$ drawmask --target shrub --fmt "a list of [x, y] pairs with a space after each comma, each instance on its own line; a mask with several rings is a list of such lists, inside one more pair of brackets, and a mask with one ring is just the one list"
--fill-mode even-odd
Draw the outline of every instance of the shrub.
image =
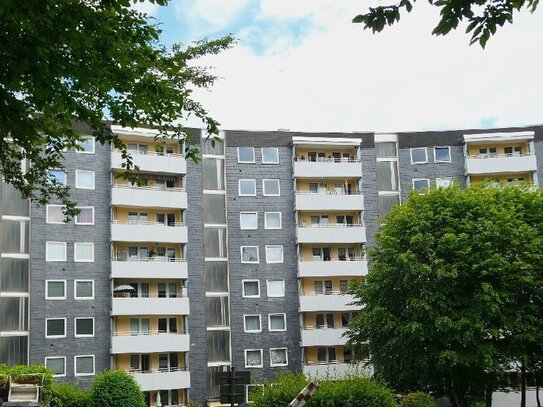
[[401, 399], [400, 406], [403, 407], [435, 407], [435, 401], [433, 397], [423, 392], [415, 392], [406, 395]]
[[[36, 383], [40, 383], [43, 374], [43, 386], [41, 392], [41, 401], [44, 406], [48, 406], [51, 400], [52, 388], [54, 381], [52, 374], [44, 365], [17, 365], [10, 367], [3, 364], [0, 367], [0, 375], [5, 375], [0, 380], [3, 384], [0, 384], [0, 388], [4, 384], [4, 379], [7, 378], [7, 375], [11, 375], [12, 379], [21, 382]], [[33, 374], [41, 375], [37, 377], [29, 376]]]
[[50, 407], [92, 407], [92, 402], [90, 392], [86, 390], [80, 390], [77, 386], [69, 384], [61, 384], [53, 386]]
[[95, 407], [145, 407], [146, 405], [144, 396], [138, 384], [135, 380], [132, 375], [124, 371], [118, 370], [114, 371], [107, 371], [98, 375], [94, 380], [90, 391], [92, 402]]

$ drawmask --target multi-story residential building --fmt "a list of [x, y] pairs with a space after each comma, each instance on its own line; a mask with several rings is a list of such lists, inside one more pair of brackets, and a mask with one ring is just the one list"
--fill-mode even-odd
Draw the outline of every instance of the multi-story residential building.
[[40, 209], [21, 199], [10, 185], [3, 183], [1, 197], [0, 322], [0, 363], [45, 363], [60, 381], [78, 382], [87, 386], [95, 374], [113, 367], [131, 372], [146, 394], [148, 405], [185, 405], [188, 399], [216, 402], [220, 393], [215, 373], [233, 368], [250, 371], [255, 385], [284, 370], [302, 370], [308, 375], [339, 377], [358, 368], [349, 364], [353, 352], [345, 347], [344, 328], [359, 310], [346, 290], [349, 281], [363, 279], [368, 272], [366, 248], [372, 246], [382, 217], [395, 205], [405, 201], [411, 190], [449, 186], [453, 181], [463, 186], [486, 179], [498, 183], [528, 182], [537, 187], [543, 182], [543, 126], [505, 129], [399, 133], [326, 133], [223, 131], [214, 145], [201, 130], [190, 129], [191, 136], [200, 146], [202, 160], [197, 163], [183, 159], [184, 140], [156, 141], [154, 130], [112, 127], [131, 151], [141, 181], [133, 185], [122, 177], [122, 154], [94, 142], [90, 135], [81, 140], [81, 150], [65, 152], [65, 171], [51, 169], [51, 176], [69, 185], [82, 213], [65, 224], [61, 206], [53, 202]]

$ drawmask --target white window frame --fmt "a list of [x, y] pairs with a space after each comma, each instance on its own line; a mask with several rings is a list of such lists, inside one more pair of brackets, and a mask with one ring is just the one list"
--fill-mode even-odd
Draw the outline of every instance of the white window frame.
[[[267, 279], [266, 282], [266, 287], [267, 293], [266, 293], [268, 298], [280, 298], [285, 297], [285, 283], [284, 279]], [[270, 295], [269, 292], [269, 282], [271, 281], [282, 281], [283, 290], [283, 294], [281, 295]]]
[[415, 191], [421, 190], [415, 188], [415, 182], [418, 181], [427, 181], [427, 185], [429, 185], [426, 188], [427, 191], [430, 187], [430, 179], [428, 178], [413, 178], [412, 181], [412, 189]]
[[[240, 212], [240, 230], [257, 230], [258, 228], [258, 212]], [[242, 220], [242, 215], [250, 215], [248, 214], [255, 215], [256, 217], [256, 227], [252, 228], [243, 227]]]
[[66, 357], [64, 356], [51, 356], [49, 357], [45, 357], [44, 362], [44, 363], [47, 368], [47, 361], [50, 359], [63, 359], [64, 363], [64, 373], [62, 374], [53, 374], [53, 377], [66, 377], [66, 370], [67, 372], [66, 365]]
[[[256, 279], [246, 279], [242, 280], [242, 297], [245, 298], [260, 298], [261, 294], [260, 280]], [[257, 283], [258, 291], [258, 295], [247, 295], [245, 292], [245, 284], [246, 282], [250, 283], [251, 282], [255, 282]]]
[[[410, 154], [411, 164], [415, 165], [420, 164], [427, 164], [428, 162], [428, 154], [427, 147], [417, 147], [413, 148], [410, 148]], [[421, 150], [419, 149], [424, 149], [426, 159], [424, 160], [426, 161], [420, 161], [414, 162], [413, 159], [413, 150]]]
[[64, 178], [65, 178], [64, 182], [61, 182], [61, 181], [57, 179], [57, 180], [60, 184], [67, 185], [68, 181], [67, 173], [65, 170], [57, 169], [50, 169], [48, 170], [49, 176], [50, 179], [51, 177], [51, 171], [56, 171], [60, 172], [64, 174]]
[[[436, 178], [436, 188], [449, 188], [454, 185], [454, 179], [451, 177], [438, 177], [440, 178]], [[440, 181], [444, 181], [442, 180], [446, 180], [450, 182], [450, 184], [446, 186], [441, 185], [440, 187], [439, 183]]]
[[[264, 227], [265, 229], [276, 230], [282, 229], [282, 212], [276, 211], [274, 212], [265, 212], [264, 215], [264, 221], [265, 225]], [[270, 227], [268, 224], [267, 219], [267, 215], [270, 214], [279, 214], [279, 227]]]
[[[96, 184], [96, 176], [95, 171], [90, 170], [86, 170], [76, 169], [75, 174], [75, 187], [76, 189], [95, 190]], [[82, 172], [93, 173], [93, 183], [92, 187], [80, 186], [78, 185], [79, 179], [79, 173], [81, 173]]]
[[[280, 348], [270, 348], [270, 367], [281, 367], [288, 366], [288, 348], [286, 347], [282, 347]], [[271, 355], [273, 350], [285, 350], [286, 360], [286, 364], [276, 364], [272, 363], [272, 359]]]
[[[95, 261], [95, 257], [94, 253], [95, 251], [94, 242], [74, 242], [74, 262], [92, 263]], [[77, 247], [82, 244], [85, 245], [91, 245], [92, 247], [92, 259], [88, 260], [89, 259], [79, 260], [78, 261], [77, 255], [78, 251]]]
[[[280, 185], [280, 179], [263, 179], [262, 182], [262, 186], [263, 196], [281, 196]], [[278, 193], [276, 194], [267, 194], [265, 190], [265, 182], [267, 181], [277, 181], [278, 191]]]
[[[55, 279], [48, 279], [50, 280], [45, 280], [45, 299], [48, 300], [66, 300], [67, 296], [67, 280]], [[50, 297], [49, 294], [48, 283], [50, 282], [62, 282], [64, 285], [64, 293], [63, 297]]]
[[55, 222], [49, 221], [48, 216], [49, 218], [49, 211], [51, 207], [58, 207], [63, 208], [66, 206], [62, 205], [55, 204], [51, 204], [46, 206], [46, 223], [49, 224], [65, 224], [65, 222], [63, 221], [59, 222]]
[[255, 388], [255, 389], [259, 387], [264, 387], [264, 384], [259, 384], [253, 383], [251, 384], [245, 385], [246, 392], [245, 390], [246, 396], [246, 403], [250, 404], [249, 395], [251, 392], [250, 388]]
[[[241, 263], [244, 264], [258, 264], [259, 262], [259, 246], [255, 246], [251, 245], [252, 246], [245, 245], [247, 246], [242, 246], [240, 247]], [[257, 249], [257, 253], [256, 251], [257, 256], [257, 260], [255, 261], [244, 261], [243, 256], [243, 250], [244, 248], [248, 248], [251, 247], [256, 247]]]
[[[80, 140], [85, 139], [92, 139], [92, 151], [87, 151], [75, 149], [76, 153], [83, 154], [95, 154], [95, 147], [96, 141], [94, 136], [86, 136], [86, 135], [80, 137]], [[79, 144], [79, 139], [77, 142], [78, 146]]]
[[[266, 259], [266, 263], [269, 264], [279, 264], [284, 262], [284, 250], [283, 245], [266, 245], [265, 247]], [[277, 261], [272, 261], [268, 260], [268, 248], [281, 248], [281, 260]]]
[[[46, 318], [45, 321], [45, 338], [51, 339], [66, 338], [67, 334], [67, 318]], [[51, 320], [63, 320], [64, 322], [64, 334], [62, 335], [48, 335], [47, 326], [47, 322]]]
[[[262, 321], [261, 314], [245, 314], [243, 315], [244, 327], [244, 332], [247, 333], [258, 333], [262, 332]], [[258, 317], [259, 321], [259, 325], [260, 329], [256, 330], [248, 330], [246, 324], [246, 318], [249, 317]]]
[[[238, 196], [256, 196], [256, 179], [239, 179], [238, 182]], [[243, 181], [252, 181], [252, 182], [254, 186], [254, 194], [242, 194], [241, 191], [241, 182]]]
[[[74, 376], [94, 376], [95, 374], [95, 355], [78, 355], [74, 356]], [[91, 373], [82, 373], [78, 374], [77, 371], [77, 359], [79, 358], [83, 358], [86, 357], [92, 357], [93, 365], [92, 363], [93, 368], [93, 372]]]
[[[262, 147], [261, 150], [261, 154], [262, 164], [279, 164], [279, 154], [278, 147]], [[277, 161], [264, 161], [264, 149], [274, 149], [277, 153]]]
[[[255, 151], [254, 147], [244, 146], [240, 146], [242, 147], [237, 147], [237, 153], [238, 163], [255, 163]], [[241, 161], [240, 158], [240, 148], [252, 148], [253, 154], [253, 160], [251, 161]]]
[[[245, 368], [263, 368], [263, 350], [261, 349], [245, 349], [244, 352], [244, 354]], [[261, 365], [248, 365], [247, 362], [247, 356], [248, 352], [255, 352], [258, 351], [260, 352]]]
[[[434, 163], [450, 163], [452, 162], [451, 151], [451, 147], [449, 146], [435, 146], [433, 147]], [[436, 150], [437, 148], [444, 149], [442, 148], [447, 148], [448, 150], [449, 160], [439, 160], [439, 162], [436, 158]]]
[[[94, 317], [75, 317], [74, 320], [74, 336], [75, 338], [94, 337], [95, 335], [95, 321]], [[92, 334], [77, 334], [77, 320], [81, 320], [82, 319], [91, 319], [92, 321]]]
[[[287, 331], [286, 313], [271, 313], [269, 314], [268, 315], [268, 331], [273, 332], [283, 332]], [[284, 329], [272, 329], [271, 326], [271, 317], [274, 316], [282, 316], [284, 321]]]
[[[64, 261], [64, 263], [67, 259], [67, 244], [66, 242], [52, 241], [46, 241], [46, 262], [59, 262]], [[50, 259], [49, 256], [49, 252], [48, 245], [50, 243], [60, 243], [64, 245], [64, 255], [63, 259]]]
[[[75, 280], [74, 281], [74, 289], [73, 293], [74, 297], [74, 300], [84, 300], [82, 301], [89, 300], [94, 300], [95, 296], [95, 281], [90, 279], [77, 279]], [[77, 283], [79, 283], [80, 282], [89, 282], [91, 283], [92, 295], [91, 297], [78, 297], [77, 294]]]
[[83, 223], [78, 221], [78, 215], [75, 216], [75, 224], [78, 225], [94, 225], [95, 223], [95, 207], [93, 206], [81, 206], [76, 208], [81, 209], [91, 209], [92, 211], [92, 222], [90, 223]]

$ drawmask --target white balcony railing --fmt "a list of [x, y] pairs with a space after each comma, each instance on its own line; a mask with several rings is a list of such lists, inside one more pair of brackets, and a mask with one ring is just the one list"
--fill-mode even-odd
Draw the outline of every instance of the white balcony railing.
[[117, 331], [113, 332], [111, 350], [112, 354], [139, 353], [166, 352], [187, 352], [190, 348], [190, 337], [187, 332], [182, 331], [178, 332], [166, 332], [154, 330], [144, 332], [142, 331]]
[[310, 378], [325, 379], [335, 380], [336, 379], [340, 379], [350, 375], [360, 375], [370, 377], [373, 375], [373, 369], [371, 365], [359, 364], [352, 364], [333, 360], [324, 362], [317, 362], [313, 363], [307, 362], [303, 364], [303, 373]]
[[185, 389], [190, 388], [190, 372], [181, 366], [177, 368], [159, 369], [143, 371], [137, 370], [128, 370], [134, 377], [143, 391], [147, 391], [167, 389]]
[[296, 191], [295, 194], [295, 204], [296, 210], [309, 210], [354, 211], [360, 211], [364, 209], [364, 195], [360, 192], [352, 192], [348, 194], [322, 193], [315, 193]]
[[154, 222], [120, 223], [114, 219], [111, 226], [111, 241], [150, 242], [148, 241], [156, 242], [187, 243], [188, 239], [188, 228], [182, 223], [177, 223], [166, 224]]
[[112, 307], [111, 316], [127, 315], [170, 315], [174, 314], [181, 315], [190, 315], [189, 299], [185, 296], [169, 297], [164, 298], [156, 296], [141, 297], [122, 297], [114, 296], [112, 299]]
[[331, 158], [329, 159], [318, 159], [315, 161], [309, 161], [301, 160], [293, 162], [294, 173], [294, 177], [299, 178], [312, 178], [316, 177], [321, 178], [362, 178], [362, 166], [360, 160], [355, 158], [347, 159], [338, 158], [338, 159]]
[[[138, 166], [141, 171], [166, 173], [181, 174], [186, 174], [186, 161], [184, 157], [178, 154], [170, 153], [144, 152], [129, 150], [133, 161], [134, 165]], [[111, 156], [111, 168], [118, 169], [123, 169], [122, 164], [124, 160], [122, 157], [122, 153], [118, 151], [112, 151]]]
[[187, 208], [187, 194], [184, 188], [168, 188], [153, 186], [137, 186], [129, 184], [114, 184], [112, 187], [112, 205], [139, 207], [170, 208], [183, 209]]
[[465, 164], [466, 174], [479, 174], [483, 175], [488, 174], [533, 172], [537, 170], [537, 163], [535, 155], [531, 153], [529, 154], [512, 153], [510, 154], [480, 154], [467, 156]]
[[353, 295], [342, 292], [330, 291], [325, 294], [319, 294], [312, 292], [304, 292], [302, 291], [299, 298], [300, 304], [300, 312], [327, 311], [355, 311], [360, 309], [360, 307], [353, 304], [355, 300]]
[[366, 229], [363, 225], [359, 224], [298, 224], [297, 237], [298, 243], [331, 243], [331, 242], [340, 244], [347, 243], [362, 243], [366, 242]]
[[301, 332], [302, 347], [315, 346], [328, 346], [345, 345], [347, 341], [346, 337], [343, 336], [346, 331], [346, 328], [334, 328], [322, 327], [318, 328], [314, 326], [304, 327]]
[[366, 258], [362, 257], [351, 257], [344, 260], [340, 260], [336, 258], [332, 258], [328, 261], [310, 258], [307, 259], [301, 258], [298, 263], [298, 277], [317, 277], [340, 276], [346, 276], [359, 277], [367, 275], [368, 271], [368, 266]]

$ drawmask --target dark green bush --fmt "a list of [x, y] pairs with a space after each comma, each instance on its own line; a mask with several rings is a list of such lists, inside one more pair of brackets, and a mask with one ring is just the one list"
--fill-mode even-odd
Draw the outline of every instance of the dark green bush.
[[435, 401], [433, 397], [423, 392], [415, 392], [406, 395], [401, 399], [400, 406], [403, 407], [435, 407]]
[[69, 384], [53, 385], [50, 407], [92, 407], [92, 402], [90, 392], [86, 390], [80, 390], [77, 386]]
[[146, 407], [144, 395], [135, 379], [129, 373], [119, 370], [115, 371], [107, 371], [98, 375], [94, 380], [90, 391], [92, 400], [94, 407]]

